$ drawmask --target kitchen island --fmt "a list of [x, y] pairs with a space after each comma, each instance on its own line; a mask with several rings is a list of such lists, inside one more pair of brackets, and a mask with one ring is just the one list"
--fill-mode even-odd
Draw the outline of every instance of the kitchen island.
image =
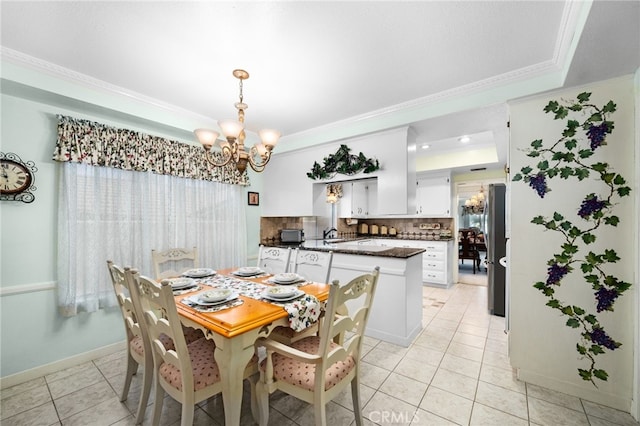
[[[422, 253], [426, 250], [418, 248], [372, 246], [352, 241], [329, 243], [322, 240], [311, 240], [295, 246], [301, 250], [333, 251], [334, 255], [330, 276], [332, 281], [337, 279], [343, 285], [355, 277], [372, 271], [375, 266], [380, 266], [380, 276], [365, 335], [402, 346], [408, 347], [421, 330], [422, 326]], [[355, 308], [356, 302], [348, 305], [349, 309]]]

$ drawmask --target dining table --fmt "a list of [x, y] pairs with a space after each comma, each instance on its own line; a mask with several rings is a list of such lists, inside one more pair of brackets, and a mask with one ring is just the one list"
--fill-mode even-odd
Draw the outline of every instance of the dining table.
[[[174, 292], [178, 312], [184, 325], [202, 330], [206, 338], [214, 341], [216, 346], [214, 357], [219, 367], [226, 426], [240, 425], [244, 372], [247, 365], [256, 352], [254, 345], [258, 338], [267, 337], [273, 329], [279, 326], [290, 326], [290, 312], [285, 304], [260, 297], [267, 288], [274, 285], [273, 274], [262, 272], [253, 276], [237, 276], [238, 268], [227, 268], [217, 271], [211, 276], [195, 278], [197, 285], [194, 289]], [[219, 309], [202, 309], [192, 303], [193, 297], [212, 288], [230, 288], [236, 292], [238, 296], [233, 302]], [[301, 299], [311, 299], [323, 303], [328, 299], [330, 285], [325, 283], [301, 281], [297, 288], [306, 294]]]

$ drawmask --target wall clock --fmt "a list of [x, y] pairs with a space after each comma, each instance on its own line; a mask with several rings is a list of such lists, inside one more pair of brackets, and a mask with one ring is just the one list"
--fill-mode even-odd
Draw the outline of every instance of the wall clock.
[[35, 179], [35, 173], [37, 170], [33, 161], [24, 162], [19, 156], [13, 153], [6, 153], [0, 152], [0, 200], [5, 201], [21, 201], [25, 203], [29, 203], [33, 202], [35, 198], [32, 192], [37, 189], [34, 185]]

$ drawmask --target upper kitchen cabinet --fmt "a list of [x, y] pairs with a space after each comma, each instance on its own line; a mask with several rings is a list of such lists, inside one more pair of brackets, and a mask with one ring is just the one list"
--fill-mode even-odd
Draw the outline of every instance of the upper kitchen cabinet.
[[417, 181], [416, 190], [416, 215], [423, 217], [451, 217], [452, 213], [452, 187], [450, 174], [440, 174], [438, 175], [430, 175], [420, 176]]
[[[377, 181], [374, 195], [369, 187], [368, 201], [369, 215], [373, 210], [378, 215], [398, 215], [415, 214], [415, 137], [410, 128], [404, 127], [386, 131], [285, 152], [275, 151], [270, 162], [262, 174], [263, 186], [261, 197], [262, 216], [318, 216], [317, 212], [322, 207], [320, 202], [324, 185], [329, 182], [342, 182], [373, 178]], [[369, 158], [377, 158], [380, 163], [380, 169], [370, 174], [360, 173], [354, 176], [338, 174], [323, 182], [306, 177], [317, 160], [321, 165], [324, 158], [335, 153], [342, 144], [346, 144], [356, 155], [361, 152]], [[290, 144], [295, 145], [293, 139]]]
[[346, 218], [366, 218], [374, 216], [377, 212], [377, 183], [375, 179], [368, 179], [359, 181], [343, 182], [343, 196], [339, 203], [339, 217]]

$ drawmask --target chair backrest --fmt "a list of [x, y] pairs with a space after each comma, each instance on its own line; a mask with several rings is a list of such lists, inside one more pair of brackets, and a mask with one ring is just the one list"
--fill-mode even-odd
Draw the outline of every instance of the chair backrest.
[[291, 248], [267, 247], [260, 245], [257, 266], [263, 270], [270, 273], [280, 273], [289, 272], [291, 257]]
[[[173, 365], [180, 370], [183, 389], [193, 389], [193, 374], [186, 374], [192, 372], [192, 366], [175, 301], [173, 292], [169, 280], [159, 283], [152, 279], [141, 275], [134, 269], [125, 271], [134, 299], [140, 302], [135, 304], [144, 322], [154, 360], [155, 374], [164, 362]], [[167, 349], [165, 343], [168, 336], [174, 342], [171, 348]]]
[[[329, 299], [319, 326], [320, 341], [318, 355], [322, 356], [323, 368], [316, 368], [316, 385], [321, 381], [324, 383], [324, 370], [338, 361], [350, 356], [357, 362], [360, 358], [364, 333], [369, 316], [379, 277], [379, 267], [376, 266], [371, 273], [358, 276], [342, 287], [337, 280], [334, 280], [330, 287]], [[348, 313], [345, 305], [349, 300], [359, 299], [357, 308]], [[349, 336], [338, 348], [332, 348], [332, 342], [338, 341], [347, 331]]]
[[156, 250], [152, 250], [152, 257], [154, 268], [154, 274], [156, 279], [168, 278], [177, 276], [186, 270], [199, 267], [198, 252], [196, 246], [191, 249], [181, 248], [173, 248], [161, 251]]
[[332, 250], [328, 252], [320, 251], [304, 250], [296, 249], [294, 257], [294, 272], [302, 276], [311, 281], [323, 283], [329, 283], [333, 254]]
[[139, 324], [131, 294], [129, 283], [126, 279], [124, 270], [120, 267], [114, 264], [111, 260], [107, 260], [107, 264], [114, 290], [123, 317], [128, 343], [133, 337], [138, 336], [142, 337], [143, 333]]
[[476, 259], [479, 255], [475, 244], [476, 236], [476, 231], [471, 228], [463, 228], [459, 230], [459, 259]]

